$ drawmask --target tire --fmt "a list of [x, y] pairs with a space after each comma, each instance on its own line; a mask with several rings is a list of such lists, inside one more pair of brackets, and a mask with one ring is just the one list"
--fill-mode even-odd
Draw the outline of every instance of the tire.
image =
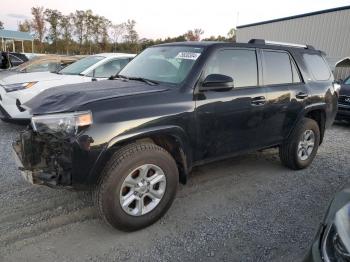
[[[157, 145], [149, 143], [135, 143], [127, 146], [117, 151], [108, 163], [103, 172], [99, 183], [95, 191], [95, 202], [101, 216], [106, 222], [115, 228], [125, 231], [134, 231], [148, 226], [152, 224], [162, 217], [170, 207], [176, 195], [179, 178], [178, 169], [175, 161], [167, 151]], [[152, 186], [152, 182], [156, 176], [160, 182]], [[159, 199], [152, 196], [158, 194], [163, 196]], [[128, 199], [134, 199], [132, 203]], [[143, 208], [140, 207], [141, 203]]]
[[[312, 162], [317, 152], [320, 141], [320, 131], [317, 122], [312, 119], [308, 118], [304, 118], [300, 120], [290, 136], [279, 148], [279, 153], [282, 164], [291, 169], [296, 170], [300, 170], [305, 168], [309, 166]], [[313, 148], [311, 148], [312, 140], [312, 133], [313, 135]], [[304, 139], [305, 137], [310, 139]]]

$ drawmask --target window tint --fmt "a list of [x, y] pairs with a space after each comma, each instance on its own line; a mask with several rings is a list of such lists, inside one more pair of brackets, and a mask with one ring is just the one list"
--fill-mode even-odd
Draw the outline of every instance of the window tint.
[[23, 61], [15, 56], [14, 56], [10, 54], [9, 56], [11, 63], [18, 63], [23, 62]]
[[344, 82], [344, 84], [349, 85], [350, 85], [350, 77], [348, 77]]
[[227, 76], [231, 76], [234, 80], [234, 87], [258, 86], [256, 53], [255, 50], [232, 49], [230, 50], [223, 50], [219, 51], [211, 57], [207, 65], [205, 77], [211, 74], [222, 74]]
[[328, 80], [330, 77], [330, 70], [328, 64], [327, 65], [325, 61], [320, 55], [314, 54], [304, 54], [303, 56], [306, 64], [308, 68], [311, 72], [315, 79], [321, 81]]
[[[284, 84], [293, 83], [293, 75], [292, 70], [297, 74], [296, 68], [292, 69], [292, 66], [289, 55], [284, 52], [268, 51], [264, 50], [263, 52], [264, 64], [263, 68], [264, 84], [267, 85]], [[297, 80], [300, 82], [300, 79]]]
[[[102, 65], [98, 66], [95, 70], [95, 77], [98, 78], [107, 78], [113, 75], [116, 75], [129, 61], [128, 57], [124, 59], [119, 59], [110, 61]], [[92, 71], [87, 75], [91, 77], [93, 76], [93, 71]]]

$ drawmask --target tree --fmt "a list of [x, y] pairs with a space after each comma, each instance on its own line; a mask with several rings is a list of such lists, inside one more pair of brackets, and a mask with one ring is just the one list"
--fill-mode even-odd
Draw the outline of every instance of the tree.
[[126, 31], [126, 23], [120, 23], [122, 24], [117, 24], [111, 25], [111, 31], [114, 47], [114, 51], [116, 50], [116, 46], [119, 40], [123, 35]]
[[4, 25], [2, 21], [0, 21], [0, 30], [3, 30], [4, 29]]
[[188, 42], [189, 41], [199, 41], [201, 37], [201, 35], [205, 32], [201, 29], [195, 29], [193, 30], [189, 30], [185, 35], [185, 36]]
[[18, 31], [25, 32], [30, 32], [31, 30], [31, 23], [30, 21], [26, 19], [27, 20], [22, 21], [24, 22], [19, 22], [18, 25]]
[[126, 22], [125, 26], [126, 30], [126, 36], [125, 34], [124, 38], [126, 42], [134, 44], [137, 43], [139, 37], [137, 31], [135, 30], [136, 22], [135, 20], [130, 20], [130, 19]]
[[72, 16], [75, 29], [75, 31], [74, 32], [78, 40], [79, 46], [79, 48], [81, 48], [85, 31], [85, 11], [81, 10], [76, 10], [75, 14]]
[[45, 19], [44, 8], [42, 7], [32, 7], [31, 12], [33, 16], [33, 19], [31, 23], [31, 27], [34, 32], [36, 37], [39, 41], [39, 42], [42, 49], [42, 44], [46, 31]]
[[72, 39], [72, 15], [74, 14], [71, 14], [66, 16], [64, 15], [62, 16], [59, 24], [61, 32], [63, 43], [65, 47], [67, 55], [69, 52], [69, 46]]
[[227, 36], [230, 40], [235, 42], [236, 40], [236, 30], [237, 32], [236, 28], [231, 28], [227, 34]]
[[47, 9], [44, 11], [45, 17], [45, 22], [46, 20], [49, 24], [50, 25], [48, 37], [56, 48], [57, 50], [57, 41], [59, 37], [59, 26], [62, 18], [62, 14], [60, 11], [51, 9]]

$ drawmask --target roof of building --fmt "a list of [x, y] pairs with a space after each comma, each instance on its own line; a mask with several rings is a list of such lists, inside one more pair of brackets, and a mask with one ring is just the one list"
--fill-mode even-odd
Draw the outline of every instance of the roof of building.
[[34, 38], [29, 32], [24, 32], [8, 30], [0, 30], [0, 38], [3, 38], [17, 40], [23, 41], [22, 40], [26, 41], [25, 40], [31, 41], [35, 39]]
[[260, 22], [243, 25], [237, 26], [237, 29], [239, 29], [254, 26], [266, 24], [283, 21], [295, 19], [300, 18], [317, 15], [333, 12], [339, 11], [346, 10], [350, 9], [350, 5], [348, 6], [344, 6], [330, 9], [322, 10], [314, 12], [306, 13], [298, 15], [281, 18], [274, 19]]

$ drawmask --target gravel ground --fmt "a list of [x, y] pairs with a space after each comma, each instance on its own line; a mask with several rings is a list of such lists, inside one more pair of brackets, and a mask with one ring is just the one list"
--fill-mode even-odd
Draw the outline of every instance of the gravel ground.
[[0, 122], [0, 261], [173, 261], [301, 261], [311, 243], [316, 229], [333, 194], [350, 183], [350, 126], [337, 124], [327, 131], [325, 141], [311, 167], [302, 171], [292, 171], [282, 167], [276, 149], [242, 156], [197, 168], [192, 173], [187, 186], [180, 186], [177, 197], [172, 207], [162, 219], [151, 227], [132, 233], [126, 233], [115, 230], [105, 225], [98, 217], [88, 193], [58, 190], [30, 185], [23, 181], [15, 167], [10, 150], [10, 143], [22, 127]]

